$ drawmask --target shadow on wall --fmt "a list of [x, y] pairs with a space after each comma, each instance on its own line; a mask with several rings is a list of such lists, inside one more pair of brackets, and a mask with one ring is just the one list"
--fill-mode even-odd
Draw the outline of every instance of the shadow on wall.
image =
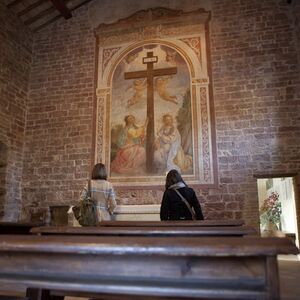
[[8, 157], [8, 148], [4, 143], [0, 142], [0, 217], [1, 219], [4, 215], [5, 211], [4, 212], [5, 202], [5, 195], [6, 191], [5, 189], [6, 169]]

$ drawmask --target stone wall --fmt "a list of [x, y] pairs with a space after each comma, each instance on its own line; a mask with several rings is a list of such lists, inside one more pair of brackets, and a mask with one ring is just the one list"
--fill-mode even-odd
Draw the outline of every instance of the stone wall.
[[28, 86], [32, 49], [32, 34], [27, 31], [24, 25], [13, 15], [9, 11], [1, 1], [0, 6], [0, 146], [1, 167], [0, 192], [0, 219], [5, 220], [16, 220], [21, 206], [21, 189], [22, 167], [24, 138], [27, 98]]
[[[287, 2], [274, 0], [234, 1], [213, 0], [210, 4], [212, 15], [210, 31], [213, 87], [216, 122], [217, 149], [219, 172], [219, 187], [214, 189], [197, 189], [207, 218], [245, 218], [248, 224], [257, 225], [258, 219], [258, 199], [255, 175], [299, 172], [300, 161], [299, 118], [299, 64], [297, 60], [296, 31], [295, 22], [291, 22], [293, 12]], [[95, 41], [92, 31], [93, 27], [104, 21], [108, 22], [109, 1], [94, 2], [75, 11], [73, 18], [69, 20], [60, 20], [35, 35], [33, 60], [28, 109], [28, 115], [24, 161], [23, 191], [24, 207], [35, 201], [41, 206], [74, 203], [78, 197], [79, 192], [87, 177], [91, 161], [92, 133], [92, 120], [94, 89]], [[162, 190], [149, 190], [118, 191], [119, 203], [126, 204], [140, 204], [161, 203]], [[132, 5], [125, 6], [119, 18], [131, 14]], [[147, 1], [148, 6], [150, 2], [156, 6], [164, 6], [162, 1]], [[189, 1], [185, 3], [186, 9], [195, 8], [195, 1], [190, 1], [194, 4], [188, 8]], [[113, 13], [114, 21], [118, 17]], [[200, 7], [203, 1], [198, 1]]]

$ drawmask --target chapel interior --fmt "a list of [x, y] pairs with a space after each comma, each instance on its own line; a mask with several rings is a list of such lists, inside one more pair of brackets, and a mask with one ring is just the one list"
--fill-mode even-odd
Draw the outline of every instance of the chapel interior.
[[[130, 232], [125, 222], [156, 222], [160, 222], [160, 207], [165, 187], [165, 176], [170, 169], [178, 168], [199, 199], [205, 220], [212, 223], [241, 221], [243, 230], [256, 232], [255, 238], [280, 238], [291, 242], [299, 248], [300, 230], [300, 0], [294, 0], [96, 0], [2, 0], [0, 4], [0, 249], [5, 255], [5, 230], [11, 226], [78, 226], [70, 207], [78, 204], [79, 197], [95, 163], [102, 162], [107, 166], [109, 180], [115, 188], [117, 207], [111, 220]], [[275, 256], [278, 265], [280, 293], [256, 299], [300, 299], [300, 254], [290, 252]], [[64, 299], [53, 296], [28, 296], [24, 283], [11, 283], [0, 271], [0, 300]], [[135, 149], [130, 152], [121, 145], [129, 141], [129, 133], [125, 138], [121, 131], [128, 125], [129, 116], [137, 133], [142, 126], [146, 130], [131, 139]], [[161, 136], [168, 125], [176, 129], [177, 140], [165, 142], [163, 150]], [[143, 297], [110, 295], [92, 299], [151, 299], [150, 293]], [[270, 203], [277, 204], [278, 214], [270, 222], [267, 207]], [[88, 295], [65, 294], [65, 300], [91, 299]], [[162, 299], [186, 299], [179, 297], [157, 294]], [[219, 227], [216, 236], [225, 240]], [[7, 267], [0, 257], [0, 269]], [[29, 231], [24, 234], [26, 241], [31, 237]], [[261, 272], [253, 266], [252, 273]], [[161, 137], [160, 148], [155, 146]], [[41, 231], [38, 238], [44, 239]], [[75, 244], [77, 236], [72, 235]]]

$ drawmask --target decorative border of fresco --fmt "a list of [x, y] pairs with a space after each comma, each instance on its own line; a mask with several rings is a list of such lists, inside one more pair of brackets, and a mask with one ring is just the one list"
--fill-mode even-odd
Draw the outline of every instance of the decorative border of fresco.
[[[210, 59], [208, 38], [210, 13], [203, 10], [199, 10], [187, 13], [161, 8], [138, 12], [128, 18], [119, 21], [113, 24], [102, 24], [95, 30], [96, 42], [96, 64], [95, 69], [96, 75], [95, 82], [96, 88], [94, 108], [95, 107], [93, 133], [93, 154], [92, 164], [103, 161], [110, 170], [110, 124], [111, 90], [113, 73], [121, 60], [132, 50], [147, 44], [157, 44], [169, 46], [179, 52], [186, 61], [190, 71], [193, 128], [194, 158], [194, 174], [185, 176], [185, 180], [190, 184], [211, 187], [217, 185], [217, 172], [216, 149], [213, 98], [211, 80]], [[127, 177], [109, 178], [117, 187], [135, 186], [139, 188], [151, 187], [165, 184], [162, 176]]]

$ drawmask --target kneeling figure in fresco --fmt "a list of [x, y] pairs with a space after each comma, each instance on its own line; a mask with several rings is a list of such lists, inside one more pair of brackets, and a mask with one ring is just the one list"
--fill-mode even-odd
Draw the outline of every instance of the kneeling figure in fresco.
[[138, 126], [133, 115], [128, 115], [124, 118], [125, 124], [124, 128], [121, 131], [120, 135], [118, 139], [118, 144], [119, 148], [114, 159], [111, 164], [111, 171], [116, 173], [123, 174], [139, 174], [144, 172], [145, 165], [146, 159], [146, 154], [144, 146], [145, 136], [145, 129], [147, 125], [147, 119], [144, 125]]
[[164, 114], [162, 120], [163, 124], [157, 134], [157, 138], [155, 142], [155, 147], [154, 158], [156, 169], [158, 173], [164, 173], [174, 169], [179, 172], [183, 172], [191, 169], [192, 165], [192, 157], [189, 155], [185, 155], [181, 145], [181, 136], [178, 130], [174, 125], [173, 116], [169, 114]]

